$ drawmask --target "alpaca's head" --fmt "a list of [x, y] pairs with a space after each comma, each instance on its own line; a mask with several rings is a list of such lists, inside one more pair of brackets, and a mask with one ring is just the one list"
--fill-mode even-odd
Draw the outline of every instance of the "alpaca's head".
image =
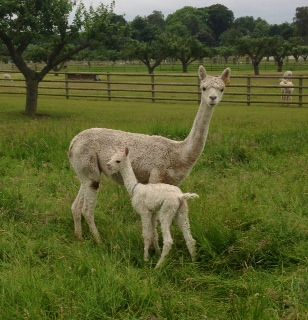
[[109, 162], [107, 162], [107, 167], [111, 174], [114, 174], [120, 172], [123, 167], [126, 167], [129, 161], [128, 155], [129, 153], [129, 149], [127, 148], [124, 149], [126, 150], [117, 151], [111, 158]]
[[213, 107], [217, 105], [221, 100], [224, 92], [225, 86], [229, 83], [230, 79], [231, 72], [230, 68], [226, 68], [222, 73], [220, 77], [216, 77], [207, 75], [205, 68], [202, 66], [200, 66], [199, 69], [200, 86], [201, 92], [201, 100], [206, 103], [207, 106]]

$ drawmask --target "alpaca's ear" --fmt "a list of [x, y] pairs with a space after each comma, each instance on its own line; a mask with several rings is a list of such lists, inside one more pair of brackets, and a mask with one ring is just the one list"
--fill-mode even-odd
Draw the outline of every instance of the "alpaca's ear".
[[125, 155], [127, 156], [129, 152], [129, 150], [126, 146], [125, 151]]
[[205, 79], [206, 77], [206, 72], [205, 68], [201, 65], [200, 64], [198, 72], [199, 76], [199, 78], [201, 81]]
[[230, 68], [226, 68], [222, 73], [221, 75], [221, 79], [224, 81], [225, 85], [228, 85], [230, 82], [231, 70]]

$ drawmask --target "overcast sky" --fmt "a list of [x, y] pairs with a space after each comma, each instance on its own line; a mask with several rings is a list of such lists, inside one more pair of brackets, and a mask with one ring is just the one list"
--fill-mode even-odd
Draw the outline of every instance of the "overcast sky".
[[[296, 7], [307, 6], [308, 2], [307, 0], [221, 0], [219, 1], [203, 0], [128, 0], [115, 0], [115, 12], [119, 14], [124, 14], [127, 20], [131, 20], [138, 15], [145, 16], [149, 14], [154, 10], [162, 11], [165, 16], [185, 6], [204, 7], [218, 3], [223, 4], [233, 11], [235, 18], [243, 16], [249, 16], [260, 17], [266, 20], [270, 23], [292, 22], [295, 12]], [[91, 4], [95, 5], [102, 2], [107, 5], [110, 1], [102, 0], [81, 0], [86, 4]]]

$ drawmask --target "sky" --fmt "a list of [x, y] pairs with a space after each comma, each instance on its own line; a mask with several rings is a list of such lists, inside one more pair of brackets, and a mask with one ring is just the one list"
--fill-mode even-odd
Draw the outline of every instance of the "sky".
[[[272, 24], [277, 23], [292, 22], [295, 12], [296, 7], [307, 6], [308, 4], [307, 0], [217, 0], [215, 1], [205, 0], [129, 0], [115, 0], [115, 13], [125, 15], [126, 20], [131, 21], [136, 15], [144, 16], [149, 15], [154, 10], [161, 11], [165, 16], [185, 6], [202, 7], [206, 7], [214, 4], [219, 3], [224, 5], [233, 11], [235, 18], [243, 16], [254, 16], [255, 18], [260, 17]], [[96, 5], [102, 2], [106, 5], [112, 1], [100, 0], [80, 0], [89, 6], [89, 4]]]

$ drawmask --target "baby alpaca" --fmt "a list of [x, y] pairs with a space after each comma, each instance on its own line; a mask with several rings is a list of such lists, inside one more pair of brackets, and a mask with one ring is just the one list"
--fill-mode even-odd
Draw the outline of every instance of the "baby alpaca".
[[136, 211], [141, 216], [142, 224], [142, 231], [144, 242], [144, 260], [148, 262], [149, 256], [149, 247], [153, 244], [156, 252], [160, 253], [157, 230], [157, 220], [160, 221], [163, 239], [163, 249], [159, 260], [155, 268], [159, 268], [162, 264], [170, 251], [173, 243], [170, 228], [173, 221], [175, 219], [184, 236], [186, 244], [193, 261], [196, 253], [195, 245], [196, 241], [193, 238], [190, 231], [190, 226], [188, 216], [188, 210], [187, 199], [199, 197], [194, 193], [184, 193], [177, 187], [172, 185], [160, 183], [154, 184], [142, 184], [137, 181], [128, 156], [129, 150], [125, 147], [125, 152], [121, 151], [115, 153], [107, 164], [107, 167], [111, 174], [120, 173], [123, 179], [124, 184], [128, 192], [132, 199], [132, 205]]

